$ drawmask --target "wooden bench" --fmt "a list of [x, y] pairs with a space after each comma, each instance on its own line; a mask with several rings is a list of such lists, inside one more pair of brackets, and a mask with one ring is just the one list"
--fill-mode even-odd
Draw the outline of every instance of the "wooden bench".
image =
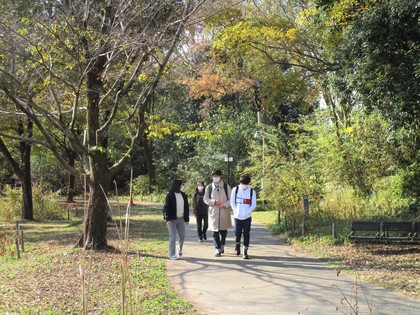
[[[370, 221], [352, 221], [351, 224], [351, 232], [349, 236], [349, 239], [358, 240], [378, 240], [380, 236], [380, 229], [381, 227], [380, 222]], [[360, 234], [359, 232], [364, 232]]]
[[412, 240], [415, 241], [420, 241], [420, 222], [415, 222], [413, 226], [413, 236]]
[[409, 241], [413, 239], [413, 224], [410, 222], [383, 222], [382, 226], [382, 230], [383, 232], [381, 236], [382, 241], [383, 240], [393, 240], [402, 241], [406, 240]]

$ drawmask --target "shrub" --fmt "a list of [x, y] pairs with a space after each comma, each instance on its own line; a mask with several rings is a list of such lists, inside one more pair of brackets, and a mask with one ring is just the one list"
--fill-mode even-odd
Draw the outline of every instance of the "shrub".
[[133, 180], [133, 194], [142, 196], [149, 195], [149, 189], [150, 183], [149, 176], [145, 175], [140, 175]]
[[401, 176], [398, 175], [394, 176], [388, 176], [376, 181], [374, 187], [374, 193], [370, 197], [369, 202], [369, 206], [370, 212], [376, 216], [381, 217], [397, 217], [403, 215], [408, 208], [410, 203], [410, 199], [404, 196], [403, 191], [403, 181]]
[[0, 218], [2, 221], [9, 222], [21, 216], [22, 203], [21, 190], [20, 188], [13, 188], [9, 185], [5, 185], [3, 189], [0, 193]]
[[64, 212], [62, 208], [57, 199], [57, 195], [48, 190], [45, 185], [39, 184], [33, 185], [33, 197], [34, 217], [41, 221], [54, 220], [60, 220], [64, 218]]

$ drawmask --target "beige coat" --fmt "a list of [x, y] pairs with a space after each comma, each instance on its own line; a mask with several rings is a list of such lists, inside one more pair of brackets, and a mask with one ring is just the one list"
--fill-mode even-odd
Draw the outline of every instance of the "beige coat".
[[[209, 207], [208, 209], [209, 221], [209, 229], [212, 231], [226, 230], [230, 227], [232, 227], [230, 201], [231, 189], [229, 185], [227, 185], [227, 193], [224, 192], [224, 184], [221, 179], [218, 190], [213, 183], [208, 185], [205, 190], [204, 201]], [[221, 208], [215, 205], [215, 200], [220, 200], [226, 208]], [[209, 196], [210, 190], [210, 186], [212, 186], [212, 191], [211, 196]]]

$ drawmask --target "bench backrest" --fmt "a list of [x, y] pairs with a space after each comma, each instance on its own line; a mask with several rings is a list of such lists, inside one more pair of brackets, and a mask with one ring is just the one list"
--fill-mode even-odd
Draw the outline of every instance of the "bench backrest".
[[390, 231], [410, 232], [412, 231], [412, 223], [410, 222], [383, 222], [383, 232]]
[[352, 221], [351, 224], [351, 228], [353, 231], [358, 230], [380, 231], [380, 222], [368, 221]]

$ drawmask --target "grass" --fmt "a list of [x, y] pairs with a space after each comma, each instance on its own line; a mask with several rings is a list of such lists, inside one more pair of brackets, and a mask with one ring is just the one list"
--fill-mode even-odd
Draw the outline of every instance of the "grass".
[[[21, 253], [21, 258], [17, 261], [13, 244], [9, 244], [8, 251], [0, 257], [0, 314], [83, 314], [81, 270], [84, 272], [86, 307], [88, 314], [196, 314], [192, 306], [177, 296], [166, 276], [165, 269], [167, 258], [167, 229], [161, 218], [161, 209], [151, 206], [135, 206], [131, 212], [129, 250], [127, 255], [128, 263], [128, 282], [126, 300], [126, 307], [122, 311], [122, 263], [125, 255], [119, 250], [123, 248], [122, 241], [118, 240], [115, 226], [107, 228], [109, 244], [117, 250], [106, 251], [84, 251], [73, 247], [81, 233], [81, 219], [49, 222], [21, 222], [25, 240], [25, 252]], [[0, 222], [0, 238], [3, 231], [10, 231], [12, 226]]]
[[[413, 299], [420, 300], [420, 245], [410, 244], [357, 244], [346, 241], [346, 237], [341, 234], [339, 243], [330, 236], [309, 235], [305, 237], [299, 237], [288, 239], [291, 245], [315, 256], [340, 270], [344, 270], [352, 274], [360, 280], [372, 283], [386, 288]], [[258, 211], [253, 213], [253, 218], [257, 221], [275, 230], [273, 223], [277, 221], [277, 211], [266, 211], [262, 212]]]

